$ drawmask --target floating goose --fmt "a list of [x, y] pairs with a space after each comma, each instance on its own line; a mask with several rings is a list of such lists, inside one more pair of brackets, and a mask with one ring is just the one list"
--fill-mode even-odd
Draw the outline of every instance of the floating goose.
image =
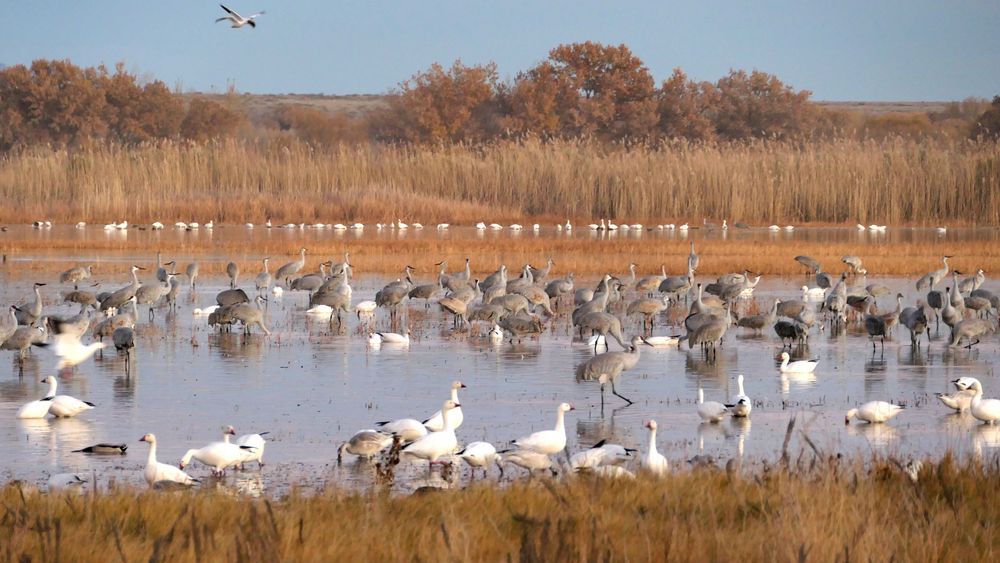
[[969, 384], [961, 379], [957, 379], [951, 382], [957, 387], [957, 392], [950, 394], [936, 393], [935, 396], [946, 406], [958, 412], [970, 410], [971, 402], [976, 392], [969, 389]]
[[648, 448], [646, 453], [641, 459], [641, 467], [645, 470], [657, 476], [662, 476], [666, 474], [669, 468], [669, 465], [665, 457], [657, 451], [656, 441], [657, 425], [656, 420], [648, 420], [644, 426], [650, 430]]
[[65, 395], [56, 395], [57, 385], [56, 377], [49, 376], [42, 380], [43, 383], [49, 383], [49, 392], [44, 400], [48, 400], [50, 403], [48, 413], [58, 418], [72, 417], [87, 410], [93, 409], [96, 405]]
[[190, 476], [180, 469], [174, 466], [158, 462], [156, 458], [156, 438], [154, 434], [148, 433], [143, 436], [140, 440], [150, 444], [150, 448], [146, 466], [143, 472], [144, 478], [150, 487], [154, 487], [159, 483], [175, 483], [183, 485], [192, 485], [199, 481]]
[[378, 342], [384, 344], [396, 344], [409, 345], [410, 341], [410, 333], [408, 329], [405, 335], [401, 335], [397, 333], [387, 332], [376, 332], [369, 336], [370, 342], [374, 341], [376, 335], [378, 338]]
[[[235, 439], [235, 444], [243, 448], [244, 453], [244, 457], [240, 464], [241, 471], [245, 463], [256, 461], [259, 469], [264, 466], [262, 459], [266, 443], [263, 436], [269, 434], [269, 432], [261, 432], [242, 435]], [[225, 434], [226, 440], [231, 435], [235, 435], [235, 431], [233, 428], [233, 432]]]
[[745, 394], [743, 385], [744, 381], [744, 377], [741, 373], [737, 378], [738, 386], [738, 394], [733, 397], [733, 404], [726, 406], [731, 412], [734, 417], [748, 417], [752, 409], [752, 400]]
[[699, 386], [698, 391], [698, 400], [697, 411], [702, 420], [713, 423], [719, 422], [729, 412], [724, 404], [714, 401], [704, 401], [704, 395], [703, 391]]
[[489, 465], [496, 462], [502, 474], [502, 467], [499, 463], [499, 459], [497, 451], [493, 445], [487, 442], [481, 441], [477, 441], [468, 444], [456, 454], [462, 459], [474, 470], [478, 468], [484, 469], [484, 476], [488, 471]]
[[[21, 407], [16, 414], [16, 418], [21, 419], [40, 419], [45, 417], [49, 412], [55, 393], [56, 386], [50, 382], [49, 391], [42, 399], [29, 402]], [[48, 378], [41, 382], [47, 382]]]
[[645, 343], [653, 347], [659, 348], [672, 347], [677, 347], [680, 341], [680, 337], [676, 335], [670, 336], [662, 335], [664, 336], [651, 336], [644, 339]]
[[[179, 469], [184, 469], [193, 459], [212, 468], [212, 475], [217, 476], [222, 476], [227, 468], [237, 465], [242, 462], [247, 452], [254, 448], [229, 443], [224, 441], [211, 443], [201, 448], [188, 450], [184, 455], [179, 464]], [[234, 434], [232, 427], [225, 427], [224, 433], [230, 435]]]
[[871, 401], [848, 411], [845, 418], [845, 424], [849, 424], [851, 418], [856, 418], [871, 423], [882, 423], [889, 420], [904, 410], [904, 407], [886, 402], [882, 401]]
[[[451, 387], [451, 395], [450, 400], [458, 406], [450, 410], [448, 414], [449, 418], [449, 424], [452, 429], [458, 429], [461, 425], [464, 419], [458, 396], [458, 390], [467, 387], [463, 382], [457, 380], [452, 382]], [[443, 429], [442, 411], [439, 410], [422, 422], [431, 431], [439, 431]]]
[[399, 436], [404, 443], [412, 442], [428, 434], [428, 428], [421, 422], [415, 419], [408, 418], [391, 421], [383, 421], [375, 423], [382, 431], [390, 434]]
[[504, 335], [503, 330], [495, 323], [488, 333], [488, 337], [490, 341], [494, 343], [498, 343], [502, 342]]
[[813, 373], [818, 365], [818, 360], [802, 360], [791, 362], [789, 362], [791, 356], [786, 352], [781, 353], [782, 362], [780, 368], [781, 373]]
[[566, 436], [564, 418], [565, 413], [575, 409], [574, 406], [568, 403], [561, 403], [557, 408], [555, 429], [535, 432], [527, 436], [517, 439], [512, 442], [520, 449], [529, 450], [547, 455], [555, 454], [563, 450], [566, 444]]
[[998, 420], [1000, 420], [1000, 400], [996, 399], [982, 399], [983, 390], [981, 382], [978, 379], [969, 377], [963, 377], [958, 380], [964, 388], [972, 390], [974, 394], [973, 398], [970, 403], [970, 412], [976, 419], [992, 425]]
[[242, 28], [245, 24], [255, 28], [256, 24], [255, 19], [265, 13], [264, 11], [251, 15], [245, 18], [234, 11], [220, 4], [220, 7], [229, 15], [216, 19], [216, 23], [223, 21], [231, 21], [231, 28]]
[[590, 448], [579, 452], [570, 457], [570, 465], [573, 470], [586, 469], [593, 469], [603, 466], [617, 466], [628, 462], [633, 459], [633, 455], [637, 450], [624, 447], [620, 445], [606, 443], [606, 440], [602, 440]]
[[363, 457], [369, 460], [382, 451], [392, 445], [393, 441], [393, 436], [377, 430], [371, 429], [365, 429], [356, 433], [346, 442], [341, 445], [338, 449], [338, 454], [337, 458], [338, 464], [342, 462], [342, 457], [345, 452], [359, 457]]
[[451, 462], [439, 462], [438, 458], [445, 455], [449, 455], [455, 451], [457, 446], [457, 440], [454, 430], [451, 426], [448, 411], [462, 406], [454, 401], [449, 400], [443, 403], [442, 412], [444, 413], [442, 430], [429, 433], [402, 448], [401, 452], [418, 458], [428, 460], [430, 468], [439, 463], [444, 464]]
[[310, 315], [317, 316], [323, 316], [328, 317], [333, 315], [334, 309], [327, 305], [322, 304], [312, 307], [305, 312]]
[[82, 487], [87, 481], [87, 480], [74, 473], [62, 473], [51, 475], [47, 482], [47, 485], [49, 493], [55, 493], [70, 490], [75, 490], [79, 492]]
[[125, 455], [127, 448], [127, 444], [116, 444], [100, 443], [95, 445], [90, 446], [76, 450], [72, 450], [72, 453], [83, 453], [105, 455]]

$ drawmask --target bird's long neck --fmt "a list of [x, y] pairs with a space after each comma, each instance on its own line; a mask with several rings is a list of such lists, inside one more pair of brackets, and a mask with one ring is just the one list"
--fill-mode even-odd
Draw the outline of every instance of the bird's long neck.
[[563, 433], [565, 432], [564, 417], [564, 412], [561, 408], [557, 411], [557, 415], [555, 427], [555, 431]]
[[649, 437], [649, 445], [648, 450], [651, 455], [657, 453], [656, 440], [657, 429], [651, 427]]
[[150, 446], [147, 461], [148, 465], [155, 465], [157, 462], [156, 456], [156, 452], [157, 446], [155, 441], [150, 441], [149, 444]]
[[58, 385], [56, 380], [53, 376], [49, 382], [49, 389], [48, 393], [45, 397], [54, 397], [56, 394]]
[[193, 449], [189, 449], [184, 455], [180, 463], [185, 466], [189, 464], [192, 458], [197, 452], [199, 450]]
[[452, 388], [451, 393], [451, 400], [456, 403], [459, 403], [458, 396], [458, 389], [454, 388]]
[[738, 380], [739, 395], [743, 396], [745, 395], [743, 381], [742, 375]]
[[134, 288], [138, 288], [140, 284], [139, 283], [137, 272], [134, 270], [131, 271], [132, 279], [132, 285]]
[[269, 267], [268, 262], [266, 259], [263, 264], [264, 264], [264, 271], [266, 274], [269, 273]]
[[453, 431], [450, 414], [451, 409], [442, 409], [442, 432], [446, 432]]

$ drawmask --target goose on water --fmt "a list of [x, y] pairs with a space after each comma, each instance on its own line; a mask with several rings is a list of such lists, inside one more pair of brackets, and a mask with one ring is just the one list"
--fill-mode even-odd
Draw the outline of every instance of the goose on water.
[[338, 449], [338, 454], [337, 458], [338, 464], [342, 461], [343, 454], [348, 453], [360, 457], [370, 459], [393, 444], [393, 435], [373, 429], [366, 429], [357, 432], [346, 442], [343, 443]]
[[[449, 423], [452, 429], [458, 429], [462, 424], [464, 417], [458, 396], [458, 390], [468, 387], [463, 383], [457, 380], [452, 382], [450, 400], [455, 403], [456, 407], [448, 411]], [[424, 426], [430, 431], [440, 431], [444, 427], [441, 409], [423, 421]]]
[[782, 360], [780, 367], [780, 373], [813, 373], [817, 366], [819, 360], [802, 360], [790, 362], [790, 355], [786, 352], [782, 352], [781, 356]]
[[99, 443], [94, 445], [75, 450], [72, 450], [72, 453], [83, 453], [103, 455], [125, 455], [128, 445], [123, 443], [119, 444]]
[[150, 447], [147, 463], [143, 472], [144, 478], [150, 487], [153, 487], [160, 483], [174, 483], [182, 485], [193, 485], [199, 481], [175, 466], [158, 462], [156, 458], [156, 447], [157, 442], [154, 434], [148, 433], [139, 440], [149, 443]]
[[448, 399], [442, 406], [443, 418], [443, 428], [439, 431], [431, 432], [402, 448], [401, 452], [428, 461], [430, 467], [436, 464], [446, 464], [451, 462], [440, 462], [438, 458], [451, 454], [457, 449], [457, 440], [454, 430], [451, 426], [448, 411], [462, 406]]
[[[49, 407], [47, 413], [58, 418], [63, 418], [72, 417], [85, 411], [96, 407], [93, 403], [82, 401], [73, 397], [65, 395], [56, 395], [57, 387], [57, 379], [52, 376], [48, 376], [41, 382], [49, 384], [49, 391], [43, 401], [49, 402]], [[40, 412], [40, 407], [36, 407]], [[27, 408], [27, 405], [21, 409]]]
[[973, 397], [970, 403], [970, 412], [974, 418], [990, 425], [995, 424], [1000, 418], [1000, 399], [982, 399], [983, 392], [982, 385], [978, 379], [970, 377], [962, 377], [955, 382], [958, 387], [968, 389], [973, 392]]
[[464, 448], [457, 452], [457, 455], [473, 469], [480, 468], [484, 470], [484, 475], [488, 473], [489, 465], [496, 463], [502, 475], [502, 465], [499, 464], [499, 457], [496, 449], [492, 444], [482, 441], [478, 441], [467, 444]]
[[[217, 476], [222, 476], [227, 468], [240, 464], [244, 459], [247, 451], [253, 448], [241, 446], [223, 441], [211, 443], [199, 449], [191, 449], [186, 452], [179, 463], [179, 468], [183, 469], [195, 460], [212, 468], [212, 475]], [[235, 433], [231, 426], [223, 429], [225, 434], [231, 435]]]
[[[267, 441], [262, 437], [270, 433], [268, 432], [261, 432], [241, 435], [235, 439], [234, 443], [243, 450], [244, 456], [240, 464], [241, 471], [245, 463], [256, 461], [259, 469], [264, 466], [262, 459]], [[233, 431], [225, 433], [224, 438], [228, 441], [229, 436], [235, 435], [235, 431], [231, 425], [227, 428]]]
[[715, 423], [721, 421], [724, 416], [729, 412], [724, 404], [714, 401], [704, 401], [704, 392], [700, 386], [698, 389], [698, 399], [697, 412], [700, 418], [706, 422]]
[[904, 410], [904, 407], [883, 401], [870, 401], [857, 408], [854, 408], [848, 411], [845, 417], [845, 424], [849, 424], [851, 418], [854, 418], [871, 423], [882, 423], [891, 419]]
[[657, 423], [655, 420], [648, 420], [644, 426], [650, 430], [648, 449], [641, 459], [641, 468], [657, 476], [665, 475], [669, 469], [669, 465], [665, 457], [657, 451], [656, 441]]
[[752, 400], [744, 393], [744, 377], [741, 373], [737, 378], [738, 386], [738, 394], [733, 397], [733, 404], [726, 405], [734, 417], [748, 417], [752, 409]]
[[574, 406], [568, 403], [562, 403], [557, 407], [555, 428], [551, 430], [538, 431], [524, 437], [514, 440], [512, 443], [520, 449], [529, 450], [547, 455], [555, 454], [563, 450], [566, 444], [566, 436], [564, 419], [565, 413], [576, 409]]

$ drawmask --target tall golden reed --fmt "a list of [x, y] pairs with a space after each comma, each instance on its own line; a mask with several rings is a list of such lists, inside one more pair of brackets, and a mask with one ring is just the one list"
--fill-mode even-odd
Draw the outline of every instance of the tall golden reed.
[[1000, 217], [1000, 144], [957, 143], [946, 145], [899, 140], [882, 142], [845, 140], [801, 145], [779, 142], [738, 145], [704, 145], [680, 143], [660, 148], [609, 148], [590, 142], [508, 142], [476, 147], [413, 148], [366, 145], [319, 149], [295, 142], [221, 142], [204, 146], [173, 144], [136, 148], [101, 148], [77, 151], [38, 149], [0, 159], [0, 222], [25, 222], [34, 219], [107, 221], [125, 218], [133, 222], [191, 220], [232, 222], [261, 221], [267, 215], [280, 222], [411, 220], [460, 223], [496, 220], [608, 218], [649, 223], [699, 221], [705, 216], [759, 224], [798, 222], [929, 224], [937, 222], [996, 223]]
[[0, 552], [5, 560], [16, 561], [427, 561], [667, 561], [995, 561], [1000, 543], [995, 529], [1000, 513], [997, 460], [957, 465], [947, 457], [937, 465], [926, 464], [915, 484], [889, 463], [820, 462], [814, 470], [785, 472], [777, 467], [748, 478], [730, 477], [720, 471], [678, 472], [662, 480], [599, 480], [583, 478], [563, 483], [530, 483], [501, 488], [486, 484], [460, 490], [405, 496], [335, 490], [311, 496], [293, 494], [284, 500], [264, 501], [231, 496], [221, 492], [139, 493], [129, 490], [81, 497], [37, 494], [11, 485], [0, 490]]

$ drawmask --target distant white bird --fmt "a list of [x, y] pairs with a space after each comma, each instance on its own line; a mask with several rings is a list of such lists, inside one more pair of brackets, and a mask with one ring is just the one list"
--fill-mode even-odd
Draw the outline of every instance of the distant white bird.
[[284, 289], [279, 286], [275, 285], [272, 289], [272, 294], [276, 300], [280, 301], [283, 295]]
[[827, 290], [826, 288], [821, 288], [817, 287], [813, 288], [809, 288], [805, 284], [802, 288], [802, 300], [806, 302], [812, 302], [816, 303], [825, 301]]
[[702, 420], [713, 423], [719, 422], [729, 412], [724, 404], [714, 401], [704, 401], [704, 395], [703, 391], [699, 386], [698, 391], [698, 400], [697, 411]]
[[780, 368], [780, 373], [813, 373], [818, 365], [818, 360], [804, 360], [789, 362], [791, 356], [786, 352], [781, 353], [782, 362]]
[[162, 230], [164, 227], [163, 223], [159, 222], [160, 221], [156, 221], [151, 224], [151, 229], [154, 230]]
[[78, 229], [82, 229], [86, 227], [86, 222], [82, 221], [81, 221], [76, 224], [76, 228]]
[[144, 441], [150, 444], [150, 448], [146, 466], [144, 470], [143, 475], [149, 486], [152, 487], [158, 483], [168, 482], [186, 485], [194, 485], [198, 480], [191, 477], [183, 471], [175, 466], [158, 462], [156, 458], [156, 436], [150, 433], [143, 436], [139, 441]]
[[375, 336], [379, 336], [379, 343], [409, 345], [410, 341], [410, 333], [408, 329], [405, 335], [389, 332], [377, 332], [370, 336], [370, 341], [373, 341]]
[[885, 422], [897, 415], [904, 409], [904, 407], [892, 404], [882, 401], [871, 401], [848, 411], [845, 418], [845, 424], [849, 424], [851, 418], [856, 418], [871, 423], [880, 423]]
[[675, 347], [679, 346], [680, 336], [672, 336], [662, 335], [660, 336], [650, 336], [645, 338], [645, 343], [653, 347], [660, 348], [671, 347]]
[[665, 457], [657, 451], [656, 442], [657, 424], [655, 420], [648, 420], [644, 426], [650, 430], [648, 448], [646, 453], [641, 459], [641, 467], [646, 471], [658, 476], [665, 475], [669, 469], [669, 465]]
[[242, 28], [245, 24], [255, 28], [256, 24], [255, 19], [266, 12], [262, 11], [247, 17], [244, 17], [225, 6], [220, 4], [220, 7], [229, 15], [216, 19], [216, 23], [223, 21], [231, 21], [231, 28]]

